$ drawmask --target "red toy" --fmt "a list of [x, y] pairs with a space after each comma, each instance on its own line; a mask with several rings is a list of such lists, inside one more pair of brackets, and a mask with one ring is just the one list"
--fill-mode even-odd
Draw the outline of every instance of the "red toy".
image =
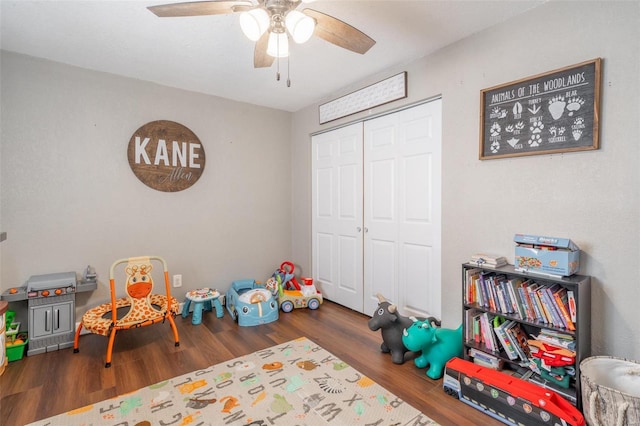
[[284, 261], [280, 266], [279, 272], [283, 274], [287, 277], [292, 277], [288, 280], [283, 280], [282, 284], [285, 290], [296, 290], [300, 291], [301, 287], [296, 278], [294, 274], [295, 268], [294, 264], [289, 261]]
[[443, 385], [444, 390], [447, 394], [458, 397], [462, 402], [475, 408], [506, 424], [516, 426], [520, 424], [533, 425], [550, 425], [557, 424], [577, 426], [585, 425], [584, 417], [578, 409], [554, 392], [518, 378], [473, 363], [459, 358], [453, 358], [446, 364]]

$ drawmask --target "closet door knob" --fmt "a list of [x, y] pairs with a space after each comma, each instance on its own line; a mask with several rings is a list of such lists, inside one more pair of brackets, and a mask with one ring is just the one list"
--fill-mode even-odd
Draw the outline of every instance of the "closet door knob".
[[362, 228], [361, 227], [357, 227], [357, 232], [361, 232], [362, 230]]

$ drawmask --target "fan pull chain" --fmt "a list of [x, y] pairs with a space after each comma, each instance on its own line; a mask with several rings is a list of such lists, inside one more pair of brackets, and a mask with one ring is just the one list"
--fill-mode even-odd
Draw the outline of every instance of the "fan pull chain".
[[[281, 77], [280, 72], [280, 46], [279, 39], [278, 37], [276, 47], [277, 51], [276, 60], [277, 64], [276, 81], [280, 81]], [[290, 72], [290, 59], [288, 54], [287, 59], [287, 87], [291, 87]]]
[[277, 63], [277, 73], [276, 80], [280, 82], [280, 39], [278, 36], [276, 39], [276, 49], [277, 55], [276, 59]]

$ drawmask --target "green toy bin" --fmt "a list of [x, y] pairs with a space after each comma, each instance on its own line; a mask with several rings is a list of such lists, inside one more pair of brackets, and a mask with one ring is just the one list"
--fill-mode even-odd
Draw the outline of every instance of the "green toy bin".
[[7, 341], [6, 352], [6, 357], [9, 362], [16, 361], [22, 359], [24, 355], [26, 346], [28, 343], [27, 333], [23, 332], [19, 333], [20, 336], [24, 335], [23, 343], [13, 344], [9, 344], [13, 341], [9, 340]]

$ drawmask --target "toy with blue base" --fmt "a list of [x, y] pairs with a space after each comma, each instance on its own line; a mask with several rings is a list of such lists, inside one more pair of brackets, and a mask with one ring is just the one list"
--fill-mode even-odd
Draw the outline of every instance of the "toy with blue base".
[[427, 368], [426, 375], [432, 379], [437, 379], [441, 378], [446, 364], [451, 358], [463, 356], [462, 326], [455, 329], [438, 328], [434, 327], [427, 321], [417, 321], [403, 331], [402, 341], [407, 349], [415, 352], [422, 351], [421, 355], [413, 360], [417, 368]]
[[225, 302], [227, 309], [232, 318], [241, 326], [252, 326], [269, 323], [277, 320], [279, 312], [278, 307], [278, 302], [270, 290], [251, 279], [237, 280], [233, 282], [228, 292], [226, 293]]
[[186, 318], [189, 312], [190, 306], [193, 305], [192, 324], [195, 325], [199, 325], [202, 321], [202, 315], [203, 311], [211, 311], [215, 308], [217, 318], [221, 318], [223, 316], [224, 312], [219, 299], [220, 294], [217, 290], [208, 288], [204, 288], [195, 290], [186, 293], [181, 317]]

